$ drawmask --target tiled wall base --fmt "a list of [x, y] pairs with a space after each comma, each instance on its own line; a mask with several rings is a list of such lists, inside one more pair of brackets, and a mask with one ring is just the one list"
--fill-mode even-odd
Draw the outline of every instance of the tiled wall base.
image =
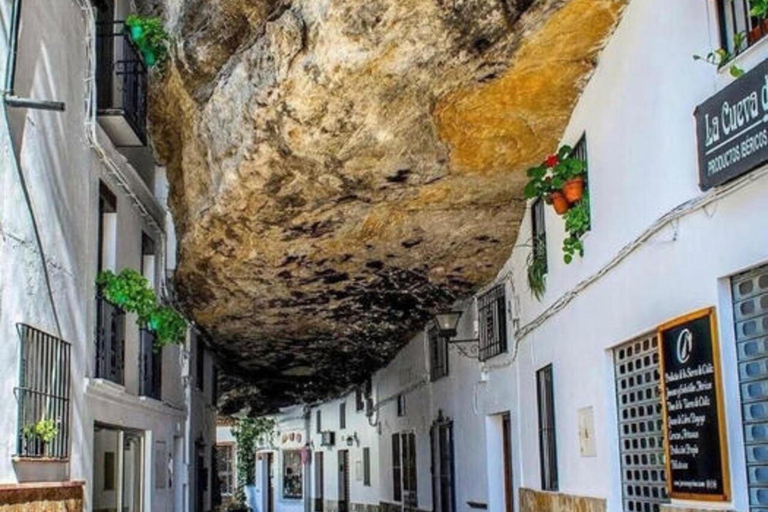
[[60, 483], [18, 484], [6, 484], [0, 485], [0, 512], [83, 512], [83, 482], [62, 482]]
[[530, 489], [520, 488], [520, 508], [521, 512], [606, 512], [606, 500], [598, 498], [582, 497], [558, 493], [538, 491]]

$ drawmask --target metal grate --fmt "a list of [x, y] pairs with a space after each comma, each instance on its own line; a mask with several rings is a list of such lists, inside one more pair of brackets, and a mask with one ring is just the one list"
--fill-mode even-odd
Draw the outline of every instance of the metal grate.
[[[14, 390], [18, 401], [17, 455], [24, 457], [43, 457], [63, 459], [69, 457], [70, 421], [70, 379], [71, 345], [63, 340], [25, 324], [19, 324], [20, 352], [19, 386]], [[35, 428], [43, 422], [53, 422], [55, 434], [51, 440], [45, 440]]]
[[721, 47], [727, 50], [732, 55], [737, 55], [751, 46], [768, 34], [768, 22], [757, 17], [750, 16], [751, 5], [749, 0], [718, 0], [717, 4], [721, 43]]
[[443, 377], [447, 376], [449, 372], [448, 340], [440, 335], [436, 328], [433, 328], [428, 331], [428, 338], [430, 358], [430, 371], [431, 381], [436, 381]]
[[155, 347], [156, 337], [155, 333], [146, 329], [141, 329], [140, 334], [140, 395], [153, 398], [158, 400], [162, 400], [162, 347]]
[[478, 298], [478, 315], [480, 323], [479, 358], [482, 362], [507, 351], [506, 317], [504, 284], [497, 286]]
[[653, 333], [621, 346], [614, 350], [621, 466], [621, 475], [624, 512], [658, 512], [661, 504], [669, 502], [666, 491], [665, 467], [663, 441], [663, 424], [661, 408], [659, 362], [656, 337]]
[[97, 321], [96, 344], [96, 378], [103, 378], [122, 385], [124, 381], [125, 312], [102, 298], [97, 298]]
[[768, 508], [768, 265], [733, 278], [732, 284], [735, 330], [743, 418], [750, 507], [753, 512], [761, 512]]

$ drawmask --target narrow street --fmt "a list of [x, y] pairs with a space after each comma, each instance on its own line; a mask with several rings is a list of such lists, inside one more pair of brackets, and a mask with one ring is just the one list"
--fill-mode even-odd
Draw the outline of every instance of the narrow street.
[[0, 0], [0, 369], [0, 512], [768, 512], [768, 0]]

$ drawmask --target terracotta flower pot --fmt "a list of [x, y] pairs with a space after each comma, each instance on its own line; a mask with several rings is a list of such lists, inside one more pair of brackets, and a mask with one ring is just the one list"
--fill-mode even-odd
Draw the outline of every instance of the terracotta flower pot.
[[754, 28], [749, 31], [748, 36], [748, 41], [750, 45], [754, 43], [768, 34], [768, 20], [763, 20], [757, 24]]
[[562, 191], [565, 197], [569, 204], [573, 204], [577, 202], [582, 199], [584, 191], [584, 177], [578, 177], [567, 181], [564, 185]]
[[554, 209], [558, 215], [562, 215], [569, 210], [569, 204], [562, 192], [556, 191], [550, 194], [549, 198], [552, 205]]

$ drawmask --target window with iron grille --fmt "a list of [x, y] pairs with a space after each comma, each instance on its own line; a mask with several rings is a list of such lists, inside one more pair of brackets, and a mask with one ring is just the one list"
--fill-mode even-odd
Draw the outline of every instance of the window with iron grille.
[[431, 328], [428, 332], [428, 338], [430, 358], [430, 369], [431, 381], [436, 381], [449, 374], [449, 359], [448, 342], [447, 338], [439, 336], [439, 331], [435, 328]]
[[556, 441], [553, 372], [553, 365], [548, 365], [537, 372], [537, 388], [539, 431], [540, 462], [542, 490], [553, 491], [558, 490], [558, 474]]
[[497, 286], [478, 298], [478, 314], [480, 327], [479, 346], [479, 360], [484, 361], [507, 351], [506, 314], [504, 284]]
[[717, 5], [720, 36], [720, 46], [728, 51], [729, 55], [738, 55], [756, 43], [768, 34], [768, 23], [763, 19], [751, 15], [752, 4], [751, 0], [717, 0]]
[[227, 498], [233, 496], [237, 487], [235, 465], [234, 444], [219, 444], [216, 451], [217, 463], [217, 472], [220, 485], [220, 495]]
[[316, 412], [316, 431], [318, 434], [322, 432], [322, 420], [321, 411], [318, 409]]
[[589, 187], [589, 166], [587, 146], [587, 137], [584, 133], [573, 148], [572, 156], [584, 162], [585, 167], [584, 170], [584, 196], [586, 199], [589, 195], [588, 185]]
[[661, 405], [659, 389], [659, 362], [656, 336], [652, 333], [616, 348], [613, 353], [615, 372], [621, 465], [621, 476], [624, 512], [659, 512], [660, 505], [669, 502], [666, 493], [666, 486]]
[[346, 427], [346, 402], [343, 402], [339, 404], [339, 428], [341, 429], [345, 429]]
[[406, 399], [405, 395], [401, 393], [397, 397], [396, 406], [397, 404], [397, 417], [401, 417], [405, 416], [406, 412]]
[[[64, 459], [69, 457], [70, 431], [70, 383], [71, 345], [63, 340], [25, 324], [18, 324], [18, 330], [20, 341], [20, 354], [19, 385], [14, 389], [18, 404], [17, 433], [17, 455], [21, 457], [49, 458]], [[51, 439], [41, 431], [41, 427], [47, 427], [53, 434]]]
[[366, 447], [363, 450], [363, 486], [371, 486], [371, 469], [370, 452], [370, 448]]
[[162, 400], [162, 356], [163, 350], [155, 345], [156, 337], [155, 333], [147, 329], [141, 329], [140, 334], [140, 371], [139, 392], [140, 396], [150, 397], [158, 400]]

